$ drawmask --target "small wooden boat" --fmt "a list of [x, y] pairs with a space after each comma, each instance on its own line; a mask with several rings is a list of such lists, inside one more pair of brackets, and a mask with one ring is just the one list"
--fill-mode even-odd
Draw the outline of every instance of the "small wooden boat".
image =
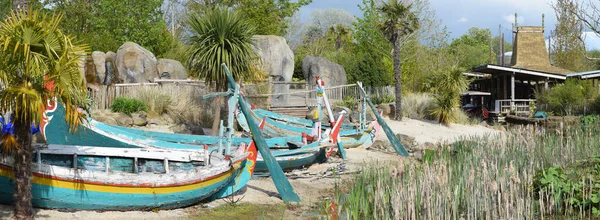
[[[108, 125], [94, 120], [90, 118], [89, 121], [79, 128], [80, 132], [74, 134], [69, 132], [68, 127], [64, 119], [65, 112], [62, 106], [50, 106], [46, 112], [45, 120], [43, 120], [41, 131], [48, 144], [69, 145], [77, 145], [103, 147], [138, 148], [146, 148], [151, 147], [167, 149], [204, 149], [205, 147], [210, 150], [223, 153], [218, 146], [219, 142], [224, 141], [223, 137], [179, 134], [145, 131], [137, 129]], [[325, 141], [321, 142], [316, 142], [304, 145], [300, 137], [296, 138], [287, 137], [283, 138], [267, 139], [267, 143], [273, 148], [272, 154], [283, 169], [289, 169], [309, 166], [314, 163], [326, 161], [327, 156], [324, 148], [329, 148], [333, 146]], [[251, 138], [232, 138], [232, 149], [244, 148], [249, 145], [252, 140]], [[256, 164], [255, 172], [266, 172], [267, 170], [261, 155], [259, 155]]]
[[[244, 187], [252, 175], [257, 153], [255, 148], [247, 152], [236, 152], [226, 157], [213, 151], [201, 150], [191, 150], [115, 148], [66, 145], [50, 145], [39, 147], [35, 153], [35, 160], [32, 164], [33, 173], [32, 186], [32, 202], [34, 207], [60, 209], [97, 210], [146, 210], [185, 207], [207, 199], [223, 198]], [[13, 189], [12, 158], [6, 157], [0, 160], [0, 203], [13, 203]]]
[[[301, 125], [299, 126], [294, 123], [288, 123], [270, 118], [264, 115], [260, 115], [255, 109], [249, 112], [256, 121], [262, 118], [266, 118], [266, 125], [262, 133], [272, 138], [279, 137], [284, 137], [288, 136], [295, 137], [305, 134], [311, 134], [312, 129]], [[341, 143], [345, 148], [353, 148], [362, 146], [367, 147], [371, 146], [375, 141], [379, 133], [382, 129], [377, 121], [372, 121], [364, 131], [360, 131], [360, 129], [344, 130], [339, 131]], [[236, 116], [238, 124], [245, 130], [249, 130], [247, 124], [245, 115], [237, 113]]]

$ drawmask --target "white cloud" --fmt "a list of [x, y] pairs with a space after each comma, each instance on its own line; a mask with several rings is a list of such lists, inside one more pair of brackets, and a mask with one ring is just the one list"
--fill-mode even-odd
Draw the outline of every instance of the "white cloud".
[[[515, 18], [514, 14], [508, 14], [510, 15], [506, 15], [502, 17], [504, 21], [508, 23], [513, 24], [515, 20]], [[525, 19], [523, 19], [525, 18], [519, 15], [517, 15], [517, 22], [521, 24], [523, 23]]]
[[464, 23], [468, 21], [468, 19], [464, 17], [460, 18], [459, 20], [456, 20], [460, 23]]

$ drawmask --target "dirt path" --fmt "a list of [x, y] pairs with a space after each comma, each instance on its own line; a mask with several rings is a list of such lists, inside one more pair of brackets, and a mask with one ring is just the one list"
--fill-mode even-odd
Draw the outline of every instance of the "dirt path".
[[[358, 149], [347, 149], [347, 160], [335, 159], [327, 163], [314, 165], [304, 170], [291, 172], [295, 173], [302, 173], [310, 178], [289, 179], [292, 185], [303, 201], [303, 206], [307, 207], [322, 200], [326, 195], [331, 195], [336, 179], [332, 178], [322, 178], [319, 174], [328, 168], [339, 166], [343, 161], [349, 173], [358, 171], [363, 164], [376, 161], [383, 162], [404, 162], [411, 159], [401, 157], [388, 153], [357, 148]], [[200, 209], [212, 208], [226, 203], [225, 201], [220, 200], [209, 203], [181, 209], [169, 210], [163, 210], [155, 212], [103, 212], [87, 211], [67, 212], [51, 210], [36, 209], [36, 219], [55, 219], [59, 220], [74, 219], [98, 219], [102, 220], [123, 219], [187, 219], [190, 213], [195, 213]], [[387, 120], [394, 133], [400, 133], [414, 137], [416, 142], [421, 144], [428, 142], [451, 141], [461, 136], [484, 135], [497, 133], [497, 131], [481, 126], [452, 125], [447, 127], [432, 123], [409, 119], [399, 122]], [[282, 204], [271, 178], [259, 177], [250, 181], [245, 191], [239, 198], [244, 197], [241, 201], [259, 204]], [[11, 219], [12, 206], [0, 205], [0, 219]], [[350, 178], [352, 175], [341, 175], [342, 179]], [[380, 137], [385, 139], [385, 134]]]

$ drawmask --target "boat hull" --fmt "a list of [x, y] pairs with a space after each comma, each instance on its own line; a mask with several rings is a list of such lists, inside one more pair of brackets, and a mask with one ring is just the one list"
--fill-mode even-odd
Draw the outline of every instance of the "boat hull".
[[[311, 165], [315, 163], [320, 163], [326, 161], [326, 151], [325, 147], [320, 149], [316, 149], [309, 152], [292, 155], [280, 156], [275, 157], [279, 165], [281, 166], [282, 170], [289, 170], [306, 167]], [[268, 172], [267, 167], [263, 159], [258, 157], [255, 169], [256, 172]]]
[[[144, 187], [132, 185], [104, 185], [100, 183], [86, 182], [66, 179], [35, 172], [33, 173], [32, 186], [32, 202], [34, 206], [40, 208], [63, 209], [90, 210], [135, 210], [168, 209], [189, 206], [200, 202], [206, 199], [226, 186], [231, 181], [234, 171], [229, 171], [198, 183], [178, 186], [167, 187]], [[13, 180], [11, 168], [0, 164], [0, 203], [13, 204]]]

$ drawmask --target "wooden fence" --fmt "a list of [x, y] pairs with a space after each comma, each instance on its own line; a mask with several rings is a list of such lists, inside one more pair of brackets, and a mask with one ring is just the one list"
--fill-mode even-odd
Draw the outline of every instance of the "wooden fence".
[[96, 88], [90, 90], [92, 96], [95, 102], [92, 106], [93, 109], [109, 109], [114, 100], [118, 97], [133, 98], [140, 98], [141, 95], [146, 94], [142, 91], [153, 90], [161, 94], [170, 94], [174, 97], [187, 97], [191, 96], [197, 98], [206, 93], [206, 87], [203, 81], [185, 80], [164, 80], [156, 79], [154, 83], [141, 83], [119, 84], [108, 86], [99, 86]]
[[[203, 81], [187, 80], [167, 80], [155, 79], [154, 83], [142, 83], [118, 84], [111, 86], [99, 86], [95, 89], [90, 90], [95, 102], [92, 109], [108, 109], [116, 97], [139, 98], [145, 91], [150, 90], [164, 94], [170, 94], [174, 97], [189, 97], [198, 98], [207, 93], [206, 85]], [[249, 99], [250, 102], [262, 108], [303, 107], [316, 106], [316, 94], [315, 85], [302, 82], [279, 82], [266, 81], [253, 84], [244, 84], [242, 90]], [[331, 104], [343, 101], [345, 98], [360, 99], [360, 90], [356, 84], [349, 84], [336, 86], [326, 87], [325, 91]], [[371, 96], [394, 95], [394, 87], [382, 87], [366, 88], [367, 93]]]

